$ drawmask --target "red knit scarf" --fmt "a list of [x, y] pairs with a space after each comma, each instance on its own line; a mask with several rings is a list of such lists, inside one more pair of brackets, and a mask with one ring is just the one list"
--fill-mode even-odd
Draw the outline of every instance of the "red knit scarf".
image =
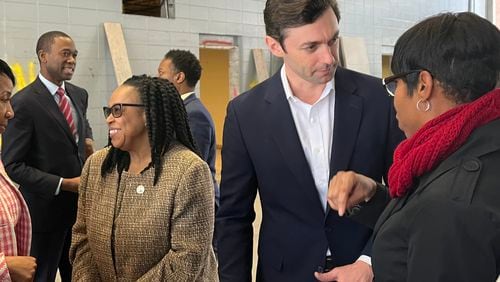
[[467, 139], [473, 130], [487, 123], [500, 117], [500, 87], [471, 102], [461, 105], [454, 108], [429, 121], [410, 138], [401, 142], [394, 152], [394, 161], [389, 171], [388, 183], [391, 197], [400, 197], [405, 195], [413, 184], [414, 179], [433, 169], [442, 161], [458, 149]]

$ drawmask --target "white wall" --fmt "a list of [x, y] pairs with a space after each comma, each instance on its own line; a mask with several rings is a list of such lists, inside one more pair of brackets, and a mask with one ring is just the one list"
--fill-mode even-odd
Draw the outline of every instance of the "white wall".
[[[340, 27], [341, 31], [341, 35], [363, 37], [367, 45], [371, 73], [377, 76], [381, 76], [382, 71], [381, 62], [381, 54], [392, 54], [394, 45], [398, 37], [406, 30], [417, 22], [431, 15], [447, 11], [466, 11], [468, 8], [468, 0], [437, 0], [433, 1], [421, 0], [413, 0], [409, 1], [401, 0], [340, 0], [339, 2], [341, 17]], [[477, 3], [482, 0], [476, 0]]]
[[[113, 68], [103, 28], [103, 22], [118, 22], [122, 24], [132, 70], [136, 74], [155, 74], [159, 62], [165, 53], [172, 48], [188, 49], [197, 55], [200, 39], [200, 34], [225, 35], [233, 36], [241, 49], [241, 90], [245, 90], [253, 78], [254, 69], [250, 49], [255, 48], [266, 48], [263, 38], [265, 33], [262, 12], [266, 0], [175, 0], [176, 19], [169, 19], [121, 14], [123, 1], [117, 0], [0, 0], [0, 57], [21, 69], [27, 78], [36, 74], [38, 64], [35, 52], [36, 41], [41, 34], [50, 30], [60, 30], [68, 33], [74, 40], [79, 51], [77, 69], [72, 82], [87, 89], [90, 95], [88, 116], [92, 126], [97, 147], [103, 147], [107, 141], [107, 129], [102, 114], [102, 109], [116, 85]], [[434, 1], [414, 0], [340, 0], [341, 18], [341, 34], [348, 36], [363, 36], [367, 44], [371, 72], [376, 75], [381, 75], [381, 54], [391, 53], [394, 42], [402, 32], [417, 21], [429, 15], [448, 10], [456, 11], [467, 10], [468, 0], [438, 0]], [[29, 75], [29, 64], [35, 62], [34, 74]]]
[[69, 34], [74, 40], [79, 53], [76, 72], [72, 82], [87, 89], [90, 95], [88, 116], [94, 131], [94, 136], [98, 149], [107, 143], [107, 130], [102, 113], [102, 106], [106, 104], [111, 93], [116, 87], [113, 68], [102, 22], [118, 22], [122, 24], [132, 70], [136, 74], [146, 73], [154, 75], [161, 59], [168, 50], [174, 48], [188, 49], [198, 55], [199, 34], [216, 34], [236, 36], [241, 44], [242, 85], [247, 85], [249, 80], [247, 75], [250, 57], [250, 48], [265, 48], [263, 39], [264, 33], [262, 13], [265, 0], [175, 0], [176, 19], [169, 19], [122, 14], [122, 0], [0, 0], [0, 57], [6, 60], [11, 66], [16, 65], [21, 68], [27, 80], [34, 75], [29, 75], [29, 63], [35, 63], [35, 75], [38, 70], [38, 63], [35, 52], [36, 41], [41, 34], [50, 30], [60, 30]]

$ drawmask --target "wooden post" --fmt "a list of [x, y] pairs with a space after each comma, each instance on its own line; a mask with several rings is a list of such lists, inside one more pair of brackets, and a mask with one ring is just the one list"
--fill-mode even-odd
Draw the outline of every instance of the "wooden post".
[[265, 80], [269, 77], [269, 74], [267, 66], [264, 57], [263, 49], [252, 49], [253, 56], [255, 64], [256, 71], [258, 83], [259, 83]]
[[120, 23], [115, 23], [105, 22], [104, 27], [110, 51], [116, 78], [117, 84], [121, 85], [124, 81], [132, 76], [132, 73], [130, 65], [126, 46], [121, 25]]

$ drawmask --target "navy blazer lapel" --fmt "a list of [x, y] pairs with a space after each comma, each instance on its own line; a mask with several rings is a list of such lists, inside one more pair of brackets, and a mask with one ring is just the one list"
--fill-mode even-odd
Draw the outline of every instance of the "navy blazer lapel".
[[186, 106], [190, 103], [196, 100], [197, 99], [196, 94], [194, 94], [194, 93], [190, 95], [184, 100], [183, 101], [184, 106]]
[[310, 167], [306, 159], [303, 149], [284, 90], [281, 80], [280, 71], [271, 78], [269, 86], [265, 94], [265, 100], [269, 106], [267, 111], [269, 124], [274, 140], [285, 163], [292, 172], [306, 195], [314, 204], [318, 208], [324, 213], [312, 174]]
[[[352, 81], [344, 72], [342, 68], [338, 68], [335, 77], [335, 104], [334, 125], [332, 143], [332, 147], [330, 159], [330, 179], [340, 170], [349, 170], [349, 163], [357, 141], [359, 128], [361, 120], [363, 108], [363, 102], [361, 97], [355, 95], [356, 85], [351, 82]], [[330, 208], [327, 204], [327, 215], [330, 215]]]
[[52, 95], [38, 77], [34, 83], [35, 96], [38, 101], [42, 106], [42, 109], [46, 109], [47, 111], [53, 118], [56, 122], [56, 124], [62, 128], [66, 134], [69, 139], [70, 137], [76, 147], [76, 143], [70, 131], [69, 125], [60, 110]]
[[335, 106], [334, 123], [332, 147], [330, 161], [330, 178], [340, 170], [345, 170], [349, 169], [349, 163], [357, 141], [360, 123], [362, 118], [363, 104], [362, 98], [355, 94], [356, 88], [355, 84], [351, 83], [351, 79], [344, 74], [343, 69], [339, 68], [336, 72], [335, 81]]

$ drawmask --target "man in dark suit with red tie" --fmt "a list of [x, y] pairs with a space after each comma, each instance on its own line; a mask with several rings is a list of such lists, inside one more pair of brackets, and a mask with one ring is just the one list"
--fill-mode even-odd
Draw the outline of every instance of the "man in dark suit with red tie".
[[77, 52], [74, 42], [67, 34], [59, 31], [51, 31], [44, 34], [38, 39], [36, 50], [40, 66], [40, 73], [35, 81], [17, 93], [12, 99], [12, 105], [16, 114], [15, 118], [10, 121], [9, 127], [3, 135], [2, 158], [8, 175], [20, 185], [20, 189], [29, 207], [33, 228], [31, 255], [37, 259], [37, 269], [34, 281], [54, 281], [58, 266], [63, 281], [71, 281], [71, 268], [68, 257], [68, 252], [71, 239], [71, 228], [75, 220], [81, 169], [86, 158], [92, 151], [92, 134], [86, 115], [88, 100], [88, 91], [67, 82], [72, 78], [75, 69]]

